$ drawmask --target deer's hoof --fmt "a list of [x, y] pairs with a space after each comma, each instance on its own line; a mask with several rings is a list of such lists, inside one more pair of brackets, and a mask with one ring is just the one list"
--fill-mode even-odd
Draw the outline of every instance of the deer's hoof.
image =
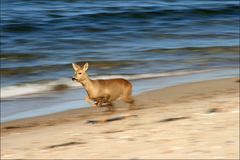
[[93, 108], [96, 108], [98, 106], [96, 105], [92, 105]]

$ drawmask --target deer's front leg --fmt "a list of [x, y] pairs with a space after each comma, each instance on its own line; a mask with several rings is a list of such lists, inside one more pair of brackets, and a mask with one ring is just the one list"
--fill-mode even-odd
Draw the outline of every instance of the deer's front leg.
[[85, 101], [92, 105], [92, 107], [97, 107], [97, 105], [87, 96], [86, 98], [85, 96]]
[[104, 102], [104, 97], [98, 97], [95, 101], [97, 102], [95, 104], [98, 106], [96, 107], [101, 107]]

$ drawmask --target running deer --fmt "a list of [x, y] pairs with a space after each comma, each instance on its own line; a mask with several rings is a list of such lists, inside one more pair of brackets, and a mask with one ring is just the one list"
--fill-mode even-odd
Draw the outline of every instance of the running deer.
[[87, 73], [88, 67], [88, 63], [86, 63], [82, 66], [72, 63], [72, 66], [75, 72], [75, 74], [72, 78], [73, 81], [76, 81], [82, 84], [82, 85], [85, 89], [88, 95], [85, 99], [86, 101], [92, 105], [92, 107], [100, 107], [104, 104], [105, 104], [110, 108], [108, 109], [112, 109], [113, 105], [113, 101], [120, 99], [129, 104], [130, 108], [134, 106], [134, 100], [131, 95], [132, 95], [132, 85], [128, 80], [120, 78], [116, 79], [108, 79], [104, 80], [102, 79], [98, 79], [94, 80], [90, 79]]

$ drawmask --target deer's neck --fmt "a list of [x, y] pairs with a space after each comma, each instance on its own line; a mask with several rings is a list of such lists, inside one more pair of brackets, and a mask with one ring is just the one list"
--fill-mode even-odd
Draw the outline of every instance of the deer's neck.
[[93, 83], [91, 79], [87, 76], [84, 80], [80, 81], [80, 82], [87, 92], [88, 94], [88, 96], [92, 87], [93, 89]]

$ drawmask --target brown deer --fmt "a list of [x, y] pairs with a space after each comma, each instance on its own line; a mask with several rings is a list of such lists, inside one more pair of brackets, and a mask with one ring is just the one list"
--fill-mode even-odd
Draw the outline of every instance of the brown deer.
[[113, 106], [112, 102], [116, 100], [121, 99], [127, 103], [129, 103], [130, 107], [134, 107], [134, 100], [131, 95], [132, 95], [132, 85], [128, 80], [120, 78], [116, 79], [108, 79], [102, 80], [104, 79], [98, 79], [94, 80], [90, 79], [86, 71], [88, 70], [88, 63], [86, 63], [82, 66], [72, 63], [72, 66], [75, 72], [75, 74], [72, 78], [73, 81], [76, 81], [82, 84], [82, 85], [85, 89], [88, 95], [88, 96], [84, 99], [94, 107], [100, 107], [104, 104], [108, 104], [107, 105], [111, 110]]

